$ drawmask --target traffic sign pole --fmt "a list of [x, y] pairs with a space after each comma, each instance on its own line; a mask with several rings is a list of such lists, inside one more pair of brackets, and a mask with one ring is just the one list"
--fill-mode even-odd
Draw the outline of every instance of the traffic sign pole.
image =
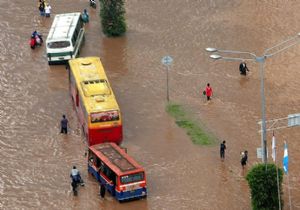
[[169, 69], [170, 71], [169, 67], [173, 61], [172, 57], [168, 56], [164, 56], [161, 61], [167, 68], [167, 73], [166, 71], [167, 79], [166, 77], [167, 89], [167, 100], [169, 103]]
[[167, 100], [169, 103], [169, 65], [167, 65]]

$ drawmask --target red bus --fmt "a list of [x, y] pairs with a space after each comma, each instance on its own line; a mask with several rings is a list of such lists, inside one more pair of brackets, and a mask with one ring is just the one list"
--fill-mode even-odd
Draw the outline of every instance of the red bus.
[[99, 57], [88, 57], [84, 58], [78, 58], [69, 60], [69, 86], [70, 92], [79, 120], [81, 126], [89, 145], [97, 144], [105, 142], [114, 142], [120, 145], [123, 135], [121, 113], [117, 102]]
[[129, 199], [147, 197], [147, 189], [145, 172], [143, 168], [122, 149], [114, 143], [103, 143], [95, 145], [89, 147], [88, 162], [88, 172], [94, 176], [99, 183], [105, 186], [106, 190], [110, 192], [118, 201], [128, 200]]

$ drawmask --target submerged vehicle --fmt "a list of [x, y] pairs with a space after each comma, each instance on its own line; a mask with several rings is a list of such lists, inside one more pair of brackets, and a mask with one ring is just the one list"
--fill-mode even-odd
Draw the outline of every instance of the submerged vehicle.
[[88, 160], [88, 172], [94, 176], [101, 186], [105, 186], [106, 190], [114, 197], [119, 201], [129, 200], [130, 199], [145, 198], [147, 195], [147, 188], [145, 170], [131, 157], [127, 154], [124, 150], [114, 143], [104, 143], [95, 145], [89, 147]]

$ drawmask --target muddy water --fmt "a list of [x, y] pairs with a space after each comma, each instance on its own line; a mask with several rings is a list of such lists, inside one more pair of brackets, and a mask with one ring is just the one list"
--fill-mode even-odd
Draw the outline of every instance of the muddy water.
[[[134, 158], [146, 168], [149, 193], [148, 199], [120, 204], [109, 195], [103, 200], [99, 198], [97, 182], [87, 174], [84, 154], [86, 150], [68, 92], [67, 73], [63, 66], [47, 66], [44, 46], [32, 51], [28, 44], [30, 34], [35, 28], [46, 37], [53, 18], [48, 19], [39, 17], [35, 2], [0, 0], [0, 43], [1, 47], [0, 86], [1, 92], [0, 107], [0, 209], [198, 209], [251, 209], [250, 204], [249, 190], [244, 177], [247, 171], [242, 171], [239, 162], [239, 152], [246, 149], [249, 151], [249, 162], [250, 166], [260, 161], [256, 157], [256, 148], [260, 146], [260, 138], [257, 123], [261, 117], [260, 100], [260, 76], [256, 63], [247, 63], [251, 73], [245, 78], [240, 77], [238, 70], [238, 63], [221, 61], [216, 62], [210, 61], [203, 49], [209, 46], [227, 49], [249, 51], [261, 55], [265, 49], [300, 31], [299, 18], [300, 3], [294, 0], [250, 1], [201, 0], [144, 1], [132, 0], [126, 2], [128, 32], [125, 37], [114, 39], [106, 38], [101, 32], [98, 16], [98, 10], [88, 9], [91, 21], [86, 27], [86, 40], [81, 56], [100, 56], [106, 69], [123, 113], [125, 135], [123, 144]], [[298, 46], [266, 61], [265, 69], [266, 119], [285, 117], [289, 114], [299, 112], [300, 95], [298, 90], [300, 86], [298, 68], [300, 64], [299, 53], [300, 47]], [[220, 162], [218, 154], [218, 142], [212, 147], [201, 147], [193, 145], [185, 134], [164, 111], [166, 103], [166, 70], [159, 61], [166, 55], [171, 55], [175, 60], [170, 69], [170, 97], [172, 102], [183, 104], [197, 120], [200, 120], [208, 131], [215, 134], [219, 141], [226, 139], [228, 148], [225, 162]], [[289, 143], [290, 168], [290, 183], [293, 209], [300, 209], [299, 127], [279, 130], [275, 132], [279, 145], [278, 158], [281, 163], [283, 139]], [[54, 14], [77, 11], [81, 11], [89, 6], [86, 0], [63, 0], [61, 1], [50, 1]], [[80, 188], [78, 197], [73, 197], [70, 186], [69, 171], [75, 163], [81, 171], [87, 186]], [[62, 114], [66, 114], [71, 124], [71, 133], [67, 136], [59, 135], [59, 121]], [[200, 94], [208, 81], [214, 89], [214, 99], [208, 104]], [[287, 176], [284, 180], [285, 203], [287, 208]], [[272, 134], [268, 133], [268, 145]]]

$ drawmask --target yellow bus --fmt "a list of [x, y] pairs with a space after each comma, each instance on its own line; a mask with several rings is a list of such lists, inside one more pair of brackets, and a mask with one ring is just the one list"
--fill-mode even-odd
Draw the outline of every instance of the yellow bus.
[[122, 122], [121, 113], [113, 91], [108, 80], [100, 59], [99, 57], [87, 57], [83, 58], [79, 58], [68, 60], [69, 78], [69, 86], [70, 94], [74, 104], [79, 120], [81, 126], [88, 143], [90, 146], [96, 144], [107, 142], [113, 142], [117, 144], [121, 143], [123, 135], [122, 128]]

